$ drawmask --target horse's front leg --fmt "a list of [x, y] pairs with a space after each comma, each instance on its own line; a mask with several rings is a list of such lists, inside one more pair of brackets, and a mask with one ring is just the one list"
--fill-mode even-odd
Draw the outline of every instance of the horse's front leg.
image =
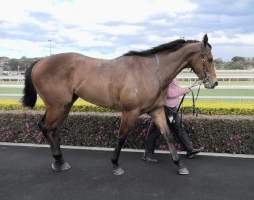
[[164, 107], [160, 107], [152, 112], [151, 115], [156, 125], [159, 129], [166, 141], [170, 152], [173, 160], [176, 165], [178, 168], [178, 174], [182, 175], [186, 175], [190, 173], [189, 172], [187, 168], [185, 167], [180, 159], [179, 155], [177, 153], [175, 146], [175, 141], [172, 134], [171, 134], [167, 123], [165, 114]]
[[120, 175], [124, 174], [124, 170], [120, 167], [118, 162], [121, 150], [125, 142], [128, 135], [128, 133], [130, 129], [134, 124], [139, 115], [139, 111], [135, 110], [133, 111], [123, 112], [121, 118], [121, 122], [119, 131], [118, 136], [118, 142], [113, 154], [111, 161], [113, 165], [113, 174], [116, 175]]

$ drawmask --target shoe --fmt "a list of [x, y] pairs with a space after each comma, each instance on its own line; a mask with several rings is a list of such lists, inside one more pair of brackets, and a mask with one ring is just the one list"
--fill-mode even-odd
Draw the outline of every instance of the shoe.
[[154, 158], [153, 154], [151, 153], [144, 153], [144, 157], [143, 155], [142, 160], [153, 163], [158, 163], [158, 159]]
[[194, 149], [191, 151], [190, 152], [188, 151], [186, 155], [187, 158], [190, 159], [194, 158], [195, 155], [199, 153], [204, 149], [202, 148], [198, 148], [200, 149]]

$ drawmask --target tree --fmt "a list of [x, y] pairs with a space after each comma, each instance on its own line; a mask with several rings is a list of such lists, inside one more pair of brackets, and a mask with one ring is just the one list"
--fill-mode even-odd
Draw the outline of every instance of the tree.
[[244, 57], [236, 56], [231, 59], [232, 62], [245, 61], [245, 58]]
[[218, 59], [214, 59], [214, 64], [217, 70], [218, 69], [224, 69], [224, 66], [225, 64], [221, 58], [216, 58]]
[[229, 62], [225, 65], [225, 69], [232, 70], [239, 69], [244, 70], [242, 69], [247, 69], [247, 65], [243, 62], [238, 62], [240, 61], [236, 62]]
[[18, 66], [19, 64], [18, 59], [10, 59], [7, 65], [11, 68], [8, 69], [11, 71], [17, 71], [18, 70]]

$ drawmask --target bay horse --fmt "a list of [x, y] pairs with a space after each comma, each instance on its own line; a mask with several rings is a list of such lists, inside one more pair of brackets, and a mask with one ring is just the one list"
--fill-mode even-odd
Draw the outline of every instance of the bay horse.
[[67, 116], [73, 104], [79, 97], [87, 101], [97, 105], [118, 110], [122, 112], [121, 121], [118, 137], [118, 142], [112, 156], [113, 172], [116, 176], [124, 173], [118, 162], [121, 149], [127, 137], [129, 130], [140, 115], [146, 113], [150, 115], [166, 140], [169, 149], [174, 163], [176, 164], [179, 174], [189, 174], [189, 172], [180, 159], [175, 148], [174, 140], [167, 125], [164, 110], [164, 98], [168, 84], [183, 68], [191, 68], [202, 82], [206, 88], [213, 88], [218, 84], [215, 71], [213, 64], [213, 57], [211, 51], [211, 46], [208, 42], [208, 36], [205, 34], [202, 41], [180, 39], [143, 51], [131, 51], [119, 57], [110, 60], [93, 58], [76, 53], [63, 53], [50, 56], [37, 61], [28, 68], [25, 75], [25, 81], [24, 94], [22, 102], [25, 107], [33, 108], [36, 102], [38, 94], [44, 103], [46, 108], [45, 113], [38, 125], [50, 145], [52, 154], [54, 161], [51, 166], [54, 171], [62, 171], [70, 169], [70, 165], [64, 160], [60, 147], [60, 137], [57, 129], [62, 123]]

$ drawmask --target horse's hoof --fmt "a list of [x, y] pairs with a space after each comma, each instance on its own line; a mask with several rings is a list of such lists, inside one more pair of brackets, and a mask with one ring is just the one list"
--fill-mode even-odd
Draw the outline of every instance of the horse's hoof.
[[125, 172], [122, 168], [118, 167], [114, 169], [113, 170], [113, 174], [119, 176], [119, 175], [123, 175]]
[[190, 174], [189, 170], [185, 167], [181, 168], [178, 169], [178, 174], [181, 175], [186, 175]]
[[53, 171], [56, 172], [66, 171], [70, 169], [72, 167], [68, 164], [70, 163], [65, 162], [61, 164], [54, 162], [53, 162], [51, 166]]

